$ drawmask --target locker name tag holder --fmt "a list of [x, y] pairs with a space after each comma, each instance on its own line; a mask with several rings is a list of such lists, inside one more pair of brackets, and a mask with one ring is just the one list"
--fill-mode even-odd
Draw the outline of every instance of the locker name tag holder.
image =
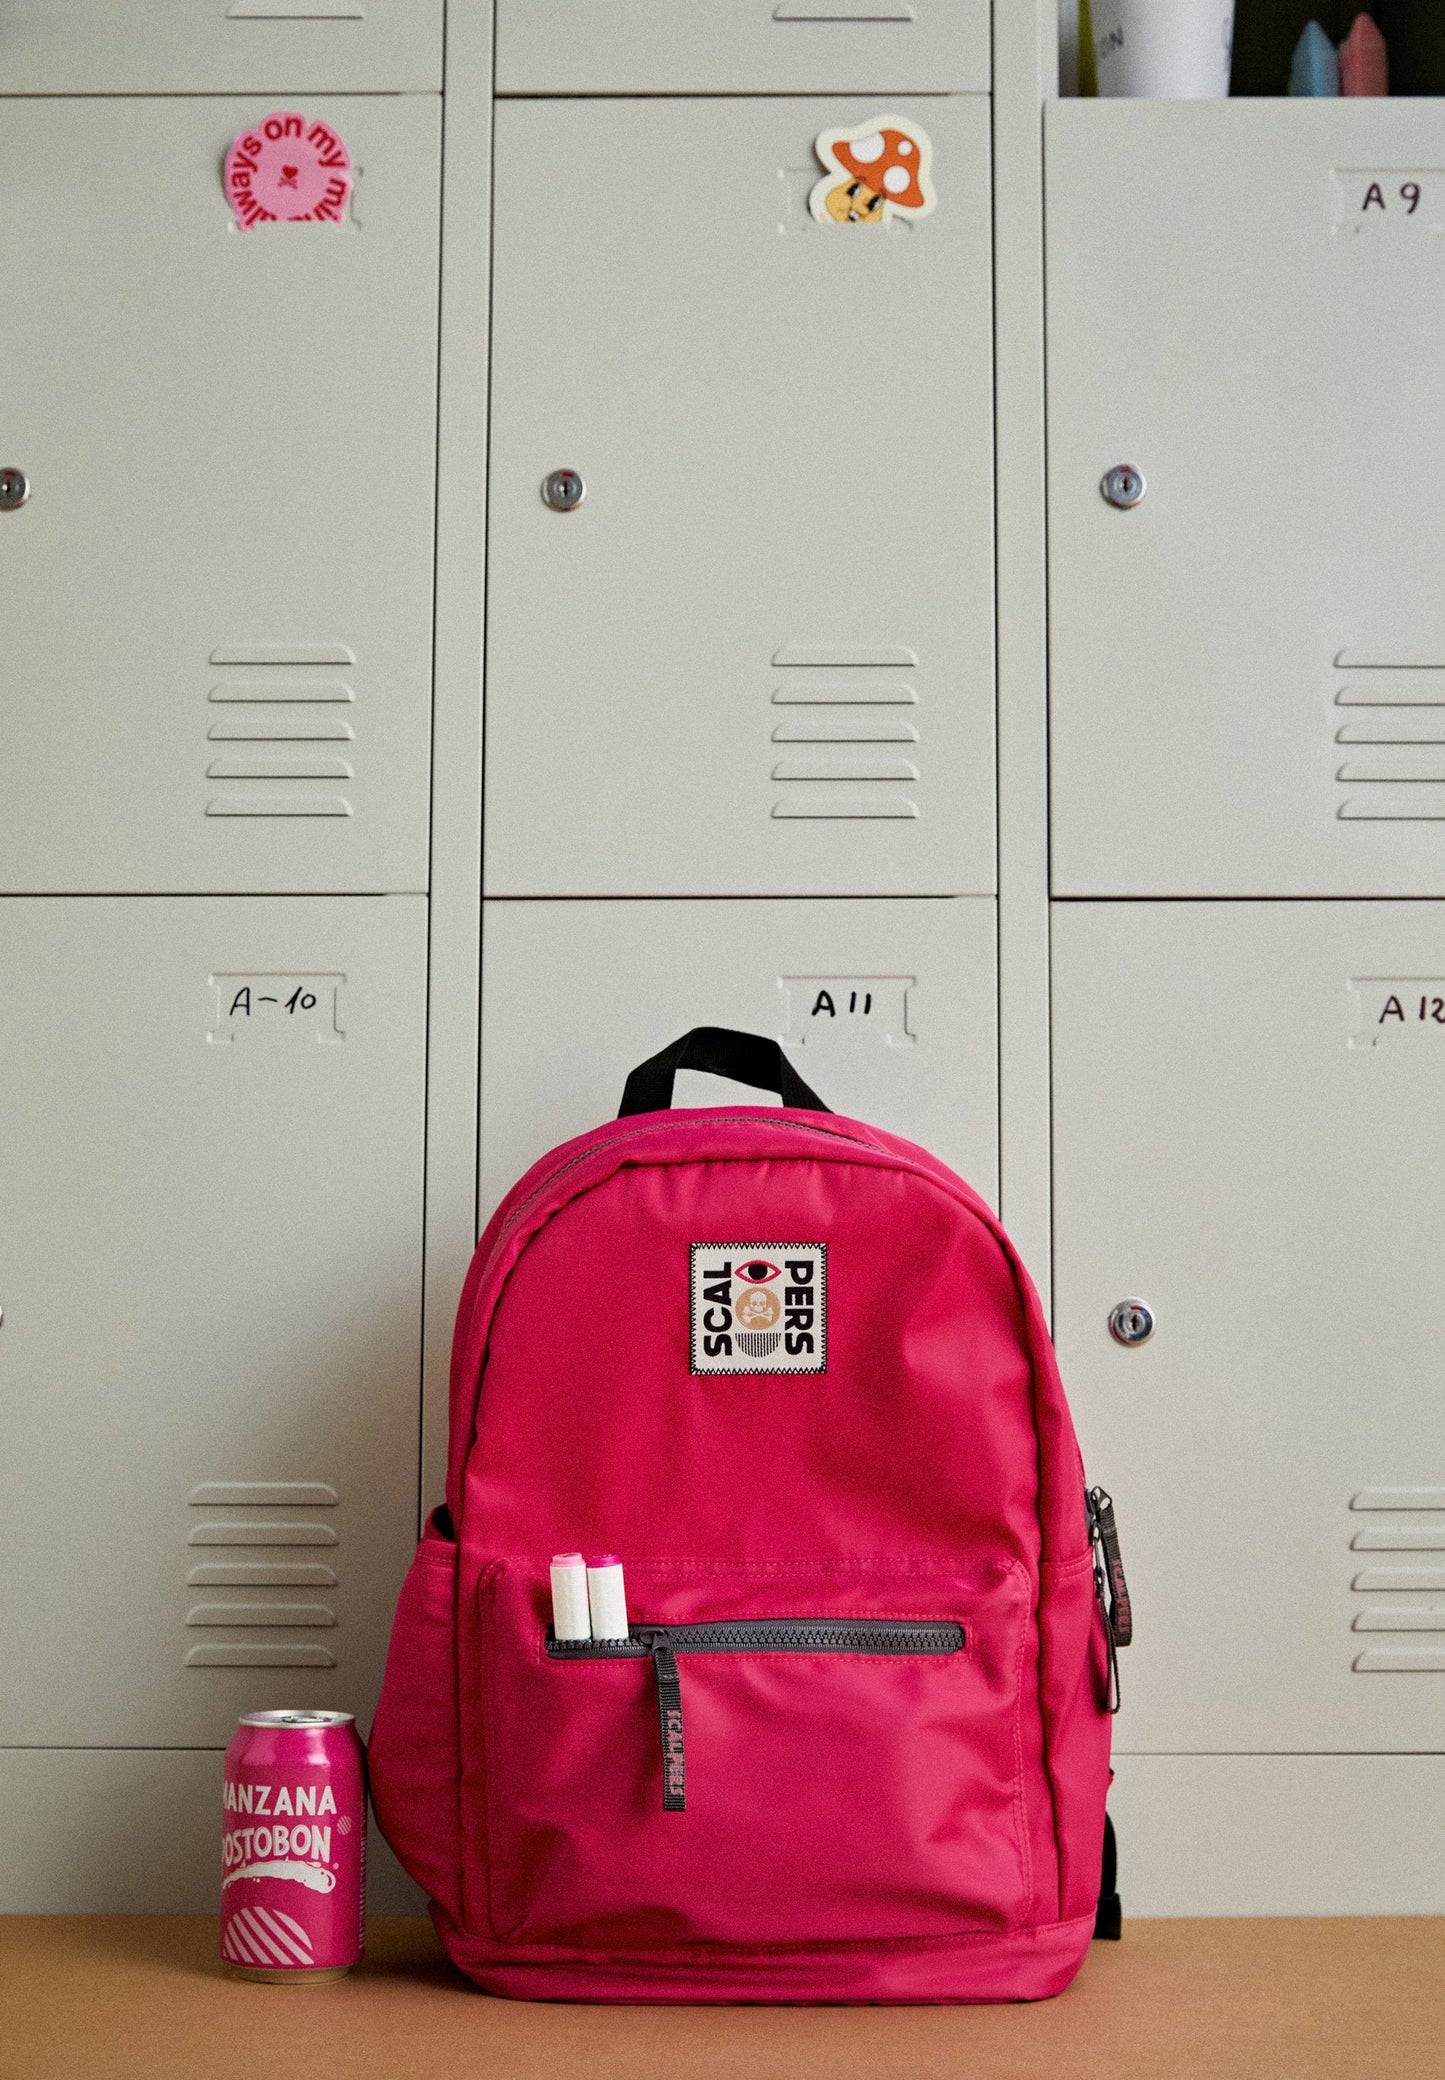
[[1416, 977], [1382, 978], [1351, 978], [1349, 985], [1356, 1006], [1356, 1025], [1348, 1043], [1352, 1050], [1374, 1049], [1385, 1043], [1432, 1044], [1445, 1053], [1445, 977]]
[[785, 994], [785, 1014], [782, 1038], [787, 1042], [803, 1044], [820, 1041], [859, 1042], [895, 1047], [913, 1047], [917, 1037], [909, 1028], [909, 993], [916, 985], [916, 976], [783, 976], [777, 985]]
[[330, 125], [292, 110], [277, 110], [235, 139], [224, 160], [224, 188], [239, 228], [245, 232], [258, 225], [278, 222], [343, 223], [353, 180], [352, 164], [347, 146]]
[[338, 1045], [346, 1038], [339, 1022], [339, 993], [346, 976], [338, 973], [325, 974], [218, 972], [208, 977], [213, 999], [212, 1023], [206, 1037], [211, 1044], [233, 1044], [239, 1040], [276, 1044], [297, 1043]]
[[882, 113], [857, 127], [824, 130], [815, 140], [814, 152], [826, 171], [810, 192], [809, 207], [813, 219], [824, 224], [884, 224], [892, 217], [911, 222], [930, 214], [937, 202], [931, 179], [932, 144], [926, 132], [907, 118]]
[[1439, 235], [1445, 224], [1441, 211], [1445, 198], [1445, 170], [1438, 168], [1409, 169], [1335, 168], [1331, 174], [1332, 230], [1338, 235], [1362, 237]]

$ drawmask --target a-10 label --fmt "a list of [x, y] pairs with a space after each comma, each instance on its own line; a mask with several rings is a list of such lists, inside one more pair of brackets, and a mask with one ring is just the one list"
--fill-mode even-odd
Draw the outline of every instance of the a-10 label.
[[1436, 1044], [1445, 1049], [1445, 978], [1416, 977], [1412, 978], [1351, 978], [1350, 987], [1356, 998], [1358, 1020], [1349, 1044], [1356, 1049], [1377, 1047], [1385, 1041], [1406, 1039]]
[[213, 993], [212, 1023], [207, 1037], [212, 1043], [229, 1044], [243, 1038], [299, 1038], [326, 1045], [343, 1041], [339, 1015], [339, 991], [345, 976], [335, 973], [299, 973], [213, 972], [208, 979]]

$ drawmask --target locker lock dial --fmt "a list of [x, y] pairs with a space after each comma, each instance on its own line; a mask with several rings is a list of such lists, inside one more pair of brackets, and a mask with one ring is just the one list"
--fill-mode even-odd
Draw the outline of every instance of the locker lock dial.
[[579, 472], [568, 468], [552, 471], [545, 479], [542, 486], [542, 497], [548, 506], [557, 511], [572, 511], [581, 504], [586, 494], [585, 481]]
[[1146, 1303], [1136, 1298], [1122, 1300], [1113, 1307], [1108, 1318], [1109, 1330], [1114, 1339], [1123, 1346], [1134, 1347], [1147, 1341], [1153, 1334], [1155, 1323], [1153, 1312]]
[[30, 496], [30, 483], [24, 472], [15, 467], [2, 467], [0, 471], [0, 510], [9, 511], [17, 510], [27, 502]]
[[1117, 508], [1126, 510], [1138, 505], [1145, 495], [1147, 487], [1143, 474], [1133, 464], [1119, 464], [1110, 469], [1101, 481], [1100, 489], [1105, 501]]

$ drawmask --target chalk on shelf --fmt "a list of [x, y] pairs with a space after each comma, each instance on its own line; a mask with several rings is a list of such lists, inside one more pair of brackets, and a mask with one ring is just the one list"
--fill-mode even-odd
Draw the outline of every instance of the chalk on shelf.
[[1293, 55], [1288, 90], [1290, 96], [1312, 98], [1331, 97], [1340, 95], [1340, 61], [1334, 45], [1320, 24], [1311, 19], [1302, 31]]
[[628, 1638], [629, 1628], [622, 1563], [614, 1554], [588, 1559], [586, 1571], [591, 1635], [596, 1640], [618, 1640]]
[[1368, 14], [1359, 13], [1339, 51], [1340, 93], [1348, 97], [1381, 97], [1389, 94], [1387, 45], [1380, 28]]
[[576, 1551], [553, 1556], [550, 1568], [554, 1636], [559, 1640], [587, 1640], [592, 1636], [591, 1629], [587, 1571], [582, 1554]]

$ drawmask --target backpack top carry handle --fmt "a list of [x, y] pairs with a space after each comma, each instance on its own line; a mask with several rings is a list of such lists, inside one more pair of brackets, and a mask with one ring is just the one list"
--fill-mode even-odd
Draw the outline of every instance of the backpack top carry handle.
[[618, 1117], [670, 1109], [676, 1070], [687, 1069], [709, 1073], [757, 1088], [778, 1093], [785, 1108], [831, 1111], [802, 1079], [777, 1041], [730, 1029], [706, 1026], [693, 1029], [629, 1072]]

